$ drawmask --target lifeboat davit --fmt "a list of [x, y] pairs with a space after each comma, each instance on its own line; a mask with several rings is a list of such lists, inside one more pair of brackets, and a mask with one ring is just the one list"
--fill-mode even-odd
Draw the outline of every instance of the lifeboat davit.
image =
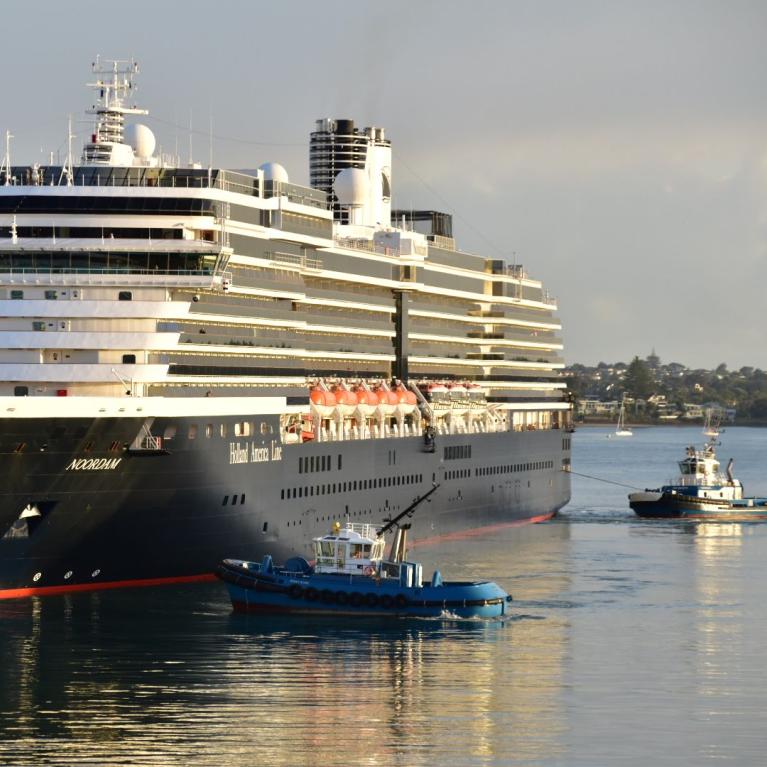
[[336, 408], [336, 397], [334, 393], [316, 386], [311, 388], [310, 393], [310, 400], [315, 409], [323, 416], [330, 416]]
[[395, 396], [397, 400], [396, 412], [400, 415], [406, 415], [411, 413], [416, 409], [417, 403], [417, 399], [414, 393], [405, 388], [404, 385], [400, 384], [392, 392]]
[[332, 392], [335, 396], [337, 407], [342, 415], [349, 416], [356, 410], [358, 403], [358, 397], [356, 393], [351, 391], [344, 386], [339, 384], [332, 388]]
[[370, 417], [378, 406], [379, 401], [377, 395], [373, 392], [361, 386], [357, 386], [353, 390], [357, 397], [357, 409], [363, 417]]

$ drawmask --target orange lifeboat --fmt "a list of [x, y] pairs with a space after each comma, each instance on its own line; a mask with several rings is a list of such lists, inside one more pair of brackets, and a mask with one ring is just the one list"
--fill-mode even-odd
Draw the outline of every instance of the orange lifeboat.
[[394, 414], [396, 408], [398, 403], [397, 395], [388, 389], [380, 386], [374, 392], [378, 402], [378, 408], [384, 416]]
[[342, 384], [338, 384], [332, 388], [332, 392], [335, 396], [337, 406], [343, 415], [351, 415], [357, 407], [358, 401], [358, 395], [348, 389]]
[[397, 405], [396, 409], [398, 414], [406, 415], [412, 412], [416, 407], [417, 403], [417, 399], [414, 393], [406, 389], [404, 385], [400, 384], [392, 391], [397, 400]]
[[367, 417], [373, 414], [378, 405], [379, 400], [376, 394], [369, 390], [361, 386], [357, 386], [353, 390], [357, 397], [357, 408], [363, 416]]
[[310, 400], [315, 409], [323, 416], [330, 416], [337, 405], [335, 393], [322, 389], [316, 385], [310, 389]]

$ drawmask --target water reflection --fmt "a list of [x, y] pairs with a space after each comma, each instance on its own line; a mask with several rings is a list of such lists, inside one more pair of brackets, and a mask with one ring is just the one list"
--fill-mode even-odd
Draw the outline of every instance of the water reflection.
[[515, 595], [514, 618], [504, 622], [373, 621], [233, 616], [224, 589], [216, 584], [149, 591], [115, 592], [0, 603], [0, 618], [6, 630], [0, 638], [0, 761], [75, 765], [79, 763], [156, 765], [236, 762], [409, 765], [554, 759], [563, 752], [566, 717], [561, 701], [569, 629], [565, 620], [542, 612], [540, 605], [554, 600], [567, 586], [568, 525], [554, 524], [508, 532], [491, 540], [454, 543], [440, 551], [418, 551], [421, 560], [438, 559], [442, 569], [457, 576], [492, 577]]

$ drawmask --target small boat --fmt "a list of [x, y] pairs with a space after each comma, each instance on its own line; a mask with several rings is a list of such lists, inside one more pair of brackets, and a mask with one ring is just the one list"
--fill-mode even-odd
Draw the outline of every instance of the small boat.
[[707, 437], [717, 439], [724, 430], [721, 428], [722, 412], [720, 409], [711, 408], [707, 408], [705, 412], [705, 418], [703, 430], [703, 434]]
[[621, 402], [618, 419], [615, 432], [612, 435], [608, 433], [608, 438], [612, 436], [621, 437], [633, 436], [632, 430], [625, 425], [625, 406], [623, 402]]
[[724, 475], [720, 471], [720, 464], [716, 457], [714, 442], [708, 442], [701, 451], [692, 446], [687, 447], [685, 458], [679, 462], [680, 476], [674, 484], [665, 485], [658, 489], [631, 493], [628, 497], [630, 506], [638, 516], [653, 518], [668, 518], [745, 520], [767, 518], [767, 498], [753, 497], [744, 497], [742, 483], [733, 476], [733, 462], [731, 458]]
[[[313, 539], [315, 562], [313, 566], [300, 556], [289, 559], [282, 566], [275, 565], [268, 554], [260, 563], [226, 558], [218, 567], [217, 576], [226, 583], [235, 612], [269, 612], [437, 618], [496, 618], [504, 615], [512, 598], [495, 583], [487, 581], [444, 581], [439, 570], [424, 584], [421, 563], [406, 561], [406, 539], [410, 523], [400, 523], [437, 489], [437, 485], [379, 529], [374, 525], [365, 523], [336, 522], [329, 534]], [[385, 556], [385, 533], [395, 531], [389, 554]]]

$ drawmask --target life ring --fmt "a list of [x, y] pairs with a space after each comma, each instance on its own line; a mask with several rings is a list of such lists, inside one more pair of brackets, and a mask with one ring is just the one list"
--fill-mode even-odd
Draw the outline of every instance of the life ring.
[[316, 601], [319, 597], [319, 592], [316, 588], [310, 587], [305, 590], [304, 597], [307, 601]]
[[394, 599], [394, 603], [397, 608], [401, 609], [407, 606], [408, 601], [404, 594], [398, 593]]
[[378, 596], [374, 593], [370, 592], [366, 594], [364, 599], [366, 606], [371, 607], [376, 607], [379, 601]]
[[385, 594], [380, 597], [380, 603], [383, 608], [387, 609], [391, 609], [394, 605], [394, 598], [389, 594]]
[[375, 569], [370, 565], [367, 565], [363, 570], [363, 575], [370, 577], [371, 576], [375, 573]]
[[295, 599], [300, 599], [304, 595], [304, 591], [302, 587], [296, 584], [292, 584], [288, 591], [290, 598]]

